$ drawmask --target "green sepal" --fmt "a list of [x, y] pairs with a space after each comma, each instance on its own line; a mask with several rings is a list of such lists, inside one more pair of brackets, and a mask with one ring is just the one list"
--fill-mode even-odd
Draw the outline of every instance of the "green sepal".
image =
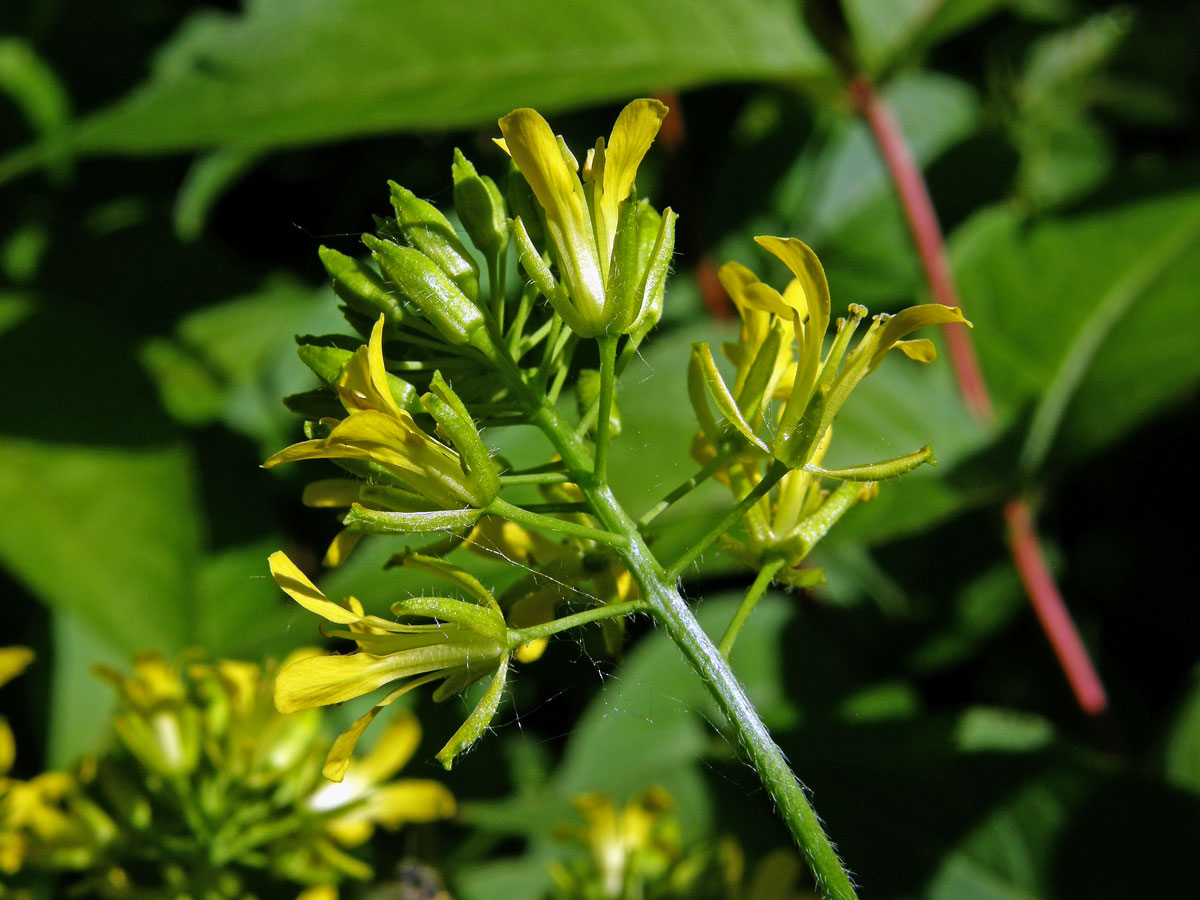
[[[654, 242], [645, 258], [641, 260], [642, 282], [639, 289], [640, 311], [628, 331], [638, 340], [657, 324], [662, 315], [665, 284], [674, 252], [676, 214], [668, 207], [660, 216], [646, 203], [646, 208], [658, 221]], [[643, 213], [639, 213], [639, 241], [650, 231], [650, 224], [642, 220]], [[643, 240], [640, 248], [645, 250], [646, 244]]]
[[474, 524], [483, 514], [481, 510], [469, 508], [454, 510], [438, 510], [419, 512], [390, 512], [371, 510], [355, 503], [342, 521], [345, 526], [354, 531], [381, 534], [417, 534], [458, 530]]
[[450, 770], [456, 757], [467, 749], [480, 738], [487, 729], [498, 710], [506, 680], [509, 656], [505, 654], [501, 659], [489, 685], [476, 707], [460, 727], [435, 757], [443, 765], [446, 770]]
[[359, 487], [358, 498], [361, 503], [381, 507], [388, 510], [404, 512], [424, 512], [429, 510], [430, 502], [428, 498], [405, 487], [379, 484], [364, 483]]
[[736, 401], [739, 408], [748, 421], [756, 427], [760, 422], [760, 415], [771, 398], [767, 394], [771, 379], [779, 360], [779, 353], [785, 337], [783, 323], [776, 320], [758, 351], [737, 394]]
[[396, 286], [408, 301], [413, 304], [449, 343], [457, 345], [472, 343], [478, 333], [486, 334], [484, 315], [431, 258], [418, 250], [382, 240], [370, 234], [364, 234], [362, 240], [371, 251], [386, 279]]
[[507, 645], [507, 629], [503, 617], [494, 609], [450, 598], [438, 597], [412, 597], [392, 603], [391, 609], [392, 615], [420, 615], [462, 625], [490, 638], [502, 647]]
[[827, 409], [829, 393], [825, 385], [819, 385], [813, 393], [794, 431], [788, 434], [781, 430], [774, 444], [773, 453], [774, 457], [791, 468], [800, 468], [807, 464], [811, 458], [827, 426], [824, 421]]
[[[578, 414], [582, 417], [598, 402], [600, 389], [600, 371], [592, 369], [584, 369], [579, 372], [575, 387], [576, 399]], [[611, 405], [609, 420], [609, 437], [617, 437], [621, 432], [621, 419], [615, 396]], [[592, 433], [596, 428], [593, 424]]]
[[773, 581], [795, 589], [807, 589], [826, 584], [827, 580], [824, 570], [820, 567], [804, 568], [799, 568], [795, 566], [785, 566], [778, 571], [774, 577]]
[[[526, 228], [525, 220], [518, 216], [508, 222], [517, 251], [518, 259], [527, 275], [538, 291], [558, 308], [560, 304], [560, 296], [565, 293], [562, 287], [558, 284], [546, 263], [536, 248]], [[561, 296], [562, 301], [565, 302], [565, 296]]]
[[494, 610], [499, 616], [500, 607], [493, 595], [477, 578], [459, 567], [442, 559], [407, 549], [401, 559], [401, 564], [406, 568], [425, 572], [456, 586], [475, 599], [480, 606]]
[[803, 467], [805, 471], [823, 477], [849, 482], [874, 482], [896, 477], [912, 471], [924, 464], [937, 465], [931, 446], [927, 446], [913, 453], [875, 463], [852, 467], [829, 469], [809, 463]]
[[701, 429], [707, 441], [715, 447], [719, 446], [722, 436], [722, 431], [711, 411], [709, 403], [703, 368], [694, 349], [688, 361], [687, 384], [689, 399]]
[[430, 258], [457, 286], [466, 297], [473, 301], [479, 298], [479, 269], [447, 218], [434, 206], [396, 183], [388, 182], [398, 230], [404, 241]]
[[486, 506], [499, 492], [499, 477], [487, 446], [483, 443], [476, 426], [463, 402], [439, 373], [435, 371], [430, 386], [430, 392], [420, 398], [421, 405], [434, 419], [458, 452], [480, 496], [477, 506]]
[[456, 211], [473, 243], [491, 260], [497, 259], [507, 250], [509, 239], [507, 206], [495, 182], [487, 176], [480, 176], [472, 163], [465, 158], [459, 149], [455, 148], [452, 166], [453, 194]]
[[301, 361], [326, 385], [333, 386], [341, 375], [344, 365], [353, 355], [353, 351], [335, 347], [303, 343], [298, 346], [297, 353]]
[[322, 245], [317, 251], [320, 259], [331, 279], [333, 290], [350, 308], [373, 321], [382, 313], [388, 323], [395, 327], [401, 324], [405, 316], [403, 306], [387, 289], [381, 278], [365, 263]]
[[640, 284], [638, 220], [636, 202], [628, 200], [620, 205], [617, 224], [605, 293], [609, 318], [608, 333], [626, 333], [641, 311], [641, 305], [637, 290]]
[[728, 424], [751, 446], [765, 454], [769, 452], [769, 448], [755, 433], [743, 416], [735, 400], [716, 367], [709, 344], [705, 342], [692, 343], [690, 369], [698, 369], [709, 394]]

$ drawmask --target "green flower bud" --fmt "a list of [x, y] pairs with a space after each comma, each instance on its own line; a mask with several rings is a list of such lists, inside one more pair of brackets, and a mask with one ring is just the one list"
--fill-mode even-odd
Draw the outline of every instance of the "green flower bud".
[[504, 199], [494, 181], [486, 176], [480, 176], [471, 162], [456, 147], [452, 169], [454, 203], [459, 216], [472, 241], [488, 258], [493, 260], [501, 256], [507, 249], [509, 238], [507, 223], [508, 214]]
[[416, 197], [413, 193], [393, 182], [389, 182], [392, 204], [396, 214], [396, 224], [404, 241], [430, 258], [454, 282], [464, 295], [475, 301], [479, 295], [479, 268], [459, 238], [449, 220], [433, 205]]
[[397, 326], [404, 320], [404, 310], [399, 301], [388, 292], [382, 280], [376, 273], [363, 263], [328, 247], [322, 246], [317, 252], [332, 281], [334, 293], [353, 310], [369, 318], [373, 322], [382, 312], [390, 325]]
[[[309, 343], [303, 343], [298, 346], [297, 352], [300, 359], [325, 385], [332, 386], [338, 383], [347, 362], [354, 356], [354, 352], [346, 349]], [[390, 373], [386, 373], [386, 380], [390, 391], [397, 405], [402, 409], [419, 410], [416, 390], [406, 381]], [[298, 395], [292, 395], [302, 402], [308, 398]]]
[[489, 345], [483, 314], [448, 275], [429, 256], [417, 249], [397, 245], [368, 234], [363, 236], [363, 242], [370, 250], [384, 275], [424, 316], [449, 343], [461, 345], [470, 343], [482, 349]]

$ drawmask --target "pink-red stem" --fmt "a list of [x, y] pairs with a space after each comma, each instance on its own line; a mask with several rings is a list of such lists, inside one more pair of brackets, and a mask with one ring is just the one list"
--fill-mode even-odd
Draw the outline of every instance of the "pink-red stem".
[[[1047, 565], [1028, 503], [1020, 497], [1008, 500], [1004, 508], [1012, 557], [1035, 613], [1082, 711], [1097, 723], [1107, 719], [1108, 701], [1105, 689]], [[915, 243], [933, 299], [946, 306], [961, 306], [951, 274], [945, 244], [925, 180], [893, 115], [868, 78], [858, 75], [850, 81], [851, 98], [870, 128], [891, 177]], [[950, 355], [965, 405], [977, 420], [989, 423], [994, 417], [994, 409], [970, 334], [965, 329], [947, 328], [946, 334]]]

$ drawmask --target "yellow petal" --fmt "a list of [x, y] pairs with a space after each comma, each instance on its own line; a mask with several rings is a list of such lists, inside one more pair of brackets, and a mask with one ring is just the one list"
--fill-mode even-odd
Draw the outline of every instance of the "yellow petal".
[[278, 551], [269, 556], [269, 564], [272, 575], [279, 587], [306, 609], [332, 622], [340, 624], [352, 624], [358, 622], [361, 617], [353, 612], [329, 600], [325, 596], [291, 561], [283, 551]]
[[275, 703], [280, 712], [287, 713], [302, 709], [339, 703], [366, 694], [394, 680], [414, 675], [420, 675], [476, 661], [482, 666], [499, 655], [499, 646], [493, 650], [477, 645], [466, 647], [455, 643], [446, 642], [435, 645], [428, 645], [379, 656], [363, 652], [342, 656], [330, 655], [300, 659], [283, 668], [275, 681]]
[[15, 740], [12, 730], [4, 718], [0, 716], [0, 781], [11, 770], [16, 754]]
[[378, 787], [369, 797], [364, 812], [384, 827], [393, 828], [409, 822], [429, 822], [449, 818], [456, 813], [456, 802], [452, 793], [441, 783], [430, 780], [407, 779]]
[[296, 900], [338, 900], [338, 891], [336, 887], [332, 885], [318, 885], [304, 889], [297, 897]]
[[556, 250], [561, 280], [566, 283], [573, 302], [584, 311], [588, 324], [596, 324], [602, 332], [605, 295], [605, 281], [584, 190], [575, 171], [564, 157], [563, 149], [544, 118], [533, 109], [517, 109], [499, 120], [506, 147], [546, 214], [547, 227]]
[[876, 349], [869, 363], [868, 372], [877, 367], [889, 350], [908, 334], [920, 328], [938, 324], [959, 323], [972, 327], [970, 322], [963, 317], [959, 308], [946, 306], [939, 304], [923, 304], [905, 309], [892, 316], [882, 317], [883, 325], [877, 332], [876, 341]]
[[322, 561], [324, 566], [331, 568], [341, 566], [354, 549], [361, 541], [366, 533], [342, 529], [331, 542]]
[[613, 128], [607, 149], [598, 143], [595, 163], [599, 170], [596, 175], [600, 181], [601, 192], [596, 202], [596, 238], [602, 261], [606, 263], [610, 258], [618, 222], [619, 206], [628, 196], [633, 186], [638, 168], [658, 132], [668, 110], [661, 102], [651, 99], [640, 99], [631, 102], [622, 110]]
[[416, 716], [408, 710], [401, 710], [392, 719], [384, 733], [379, 736], [370, 752], [361, 758], [355, 766], [355, 775], [376, 784], [392, 777], [412, 756], [421, 740], [421, 728]]
[[516, 660], [522, 664], [526, 664], [534, 662], [542, 656], [548, 646], [549, 642], [549, 638], [540, 638], [519, 646], [513, 655]]
[[[372, 786], [395, 772], [410, 758], [420, 740], [419, 724], [410, 712], [400, 712], [403, 733], [383, 734], [365, 760], [354, 768], [354, 779], [356, 783]], [[332, 782], [341, 782], [347, 773], [355, 747], [368, 726], [372, 723], [381, 710], [411, 690], [443, 677], [441, 672], [410, 680], [390, 693], [337, 738], [328, 753], [321, 774]], [[382, 774], [378, 773], [399, 758], [393, 768]], [[400, 744], [397, 749], [386, 745], [394, 739]], [[373, 764], [368, 761], [376, 754], [384, 755]], [[402, 717], [412, 718], [411, 724]], [[321, 794], [320, 789], [314, 798]]]
[[915, 361], [926, 363], [935, 361], [937, 357], [936, 349], [932, 341], [925, 339], [915, 339], [898, 341], [895, 346], [899, 349], [909, 358]]
[[35, 654], [30, 648], [19, 646], [12, 646], [0, 648], [0, 685], [5, 684], [22, 673], [35, 659]]
[[337, 478], [320, 480], [309, 484], [305, 487], [302, 496], [302, 503], [306, 506], [317, 508], [335, 508], [348, 507], [359, 500], [359, 496], [363, 483], [352, 479]]
[[783, 238], [768, 236], [756, 236], [755, 241], [782, 261], [790, 269], [802, 288], [806, 299], [805, 307], [822, 334], [828, 324], [830, 312], [830, 297], [827, 281], [822, 267], [816, 255], [806, 244], [795, 238]]

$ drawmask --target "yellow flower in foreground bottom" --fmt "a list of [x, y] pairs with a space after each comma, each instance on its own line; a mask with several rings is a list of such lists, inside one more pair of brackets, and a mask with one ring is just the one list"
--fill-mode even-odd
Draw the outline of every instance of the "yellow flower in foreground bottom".
[[307, 798], [305, 805], [314, 812], [323, 813], [349, 806], [348, 811], [329, 822], [327, 831], [346, 847], [360, 844], [369, 838], [377, 824], [390, 829], [412, 822], [429, 822], [453, 816], [456, 810], [455, 798], [443, 784], [432, 780], [410, 779], [387, 782], [411, 757], [420, 742], [421, 729], [416, 717], [408, 711], [401, 711], [378, 738], [372, 751], [351, 764], [344, 778], [339, 782], [326, 782]]
[[439, 560], [410, 555], [405, 564], [442, 576], [473, 597], [473, 603], [446, 597], [411, 598], [392, 605], [394, 615], [437, 618], [437, 624], [407, 624], [365, 615], [359, 601], [350, 596], [342, 606], [329, 600], [281, 551], [270, 556], [270, 569], [278, 585], [304, 608], [345, 629], [331, 629], [325, 633], [356, 642], [359, 651], [346, 655], [315, 655], [292, 661], [281, 670], [274, 685], [277, 708], [284, 713], [351, 700], [397, 680], [406, 679], [340, 736], [327, 757], [324, 774], [335, 782], [344, 778], [354, 746], [379, 711], [413, 688], [436, 681], [442, 682], [433, 694], [436, 702], [455, 695], [490, 674], [493, 680], [476, 708], [436, 756], [448, 769], [455, 757], [482, 735], [500, 703], [509, 659], [507, 627], [497, 602], [472, 576]]
[[[34, 661], [34, 652], [28, 648], [19, 646], [0, 648], [0, 687], [22, 673]], [[15, 758], [15, 739], [10, 727], [4, 718], [0, 716], [0, 778], [4, 777], [11, 768]]]

